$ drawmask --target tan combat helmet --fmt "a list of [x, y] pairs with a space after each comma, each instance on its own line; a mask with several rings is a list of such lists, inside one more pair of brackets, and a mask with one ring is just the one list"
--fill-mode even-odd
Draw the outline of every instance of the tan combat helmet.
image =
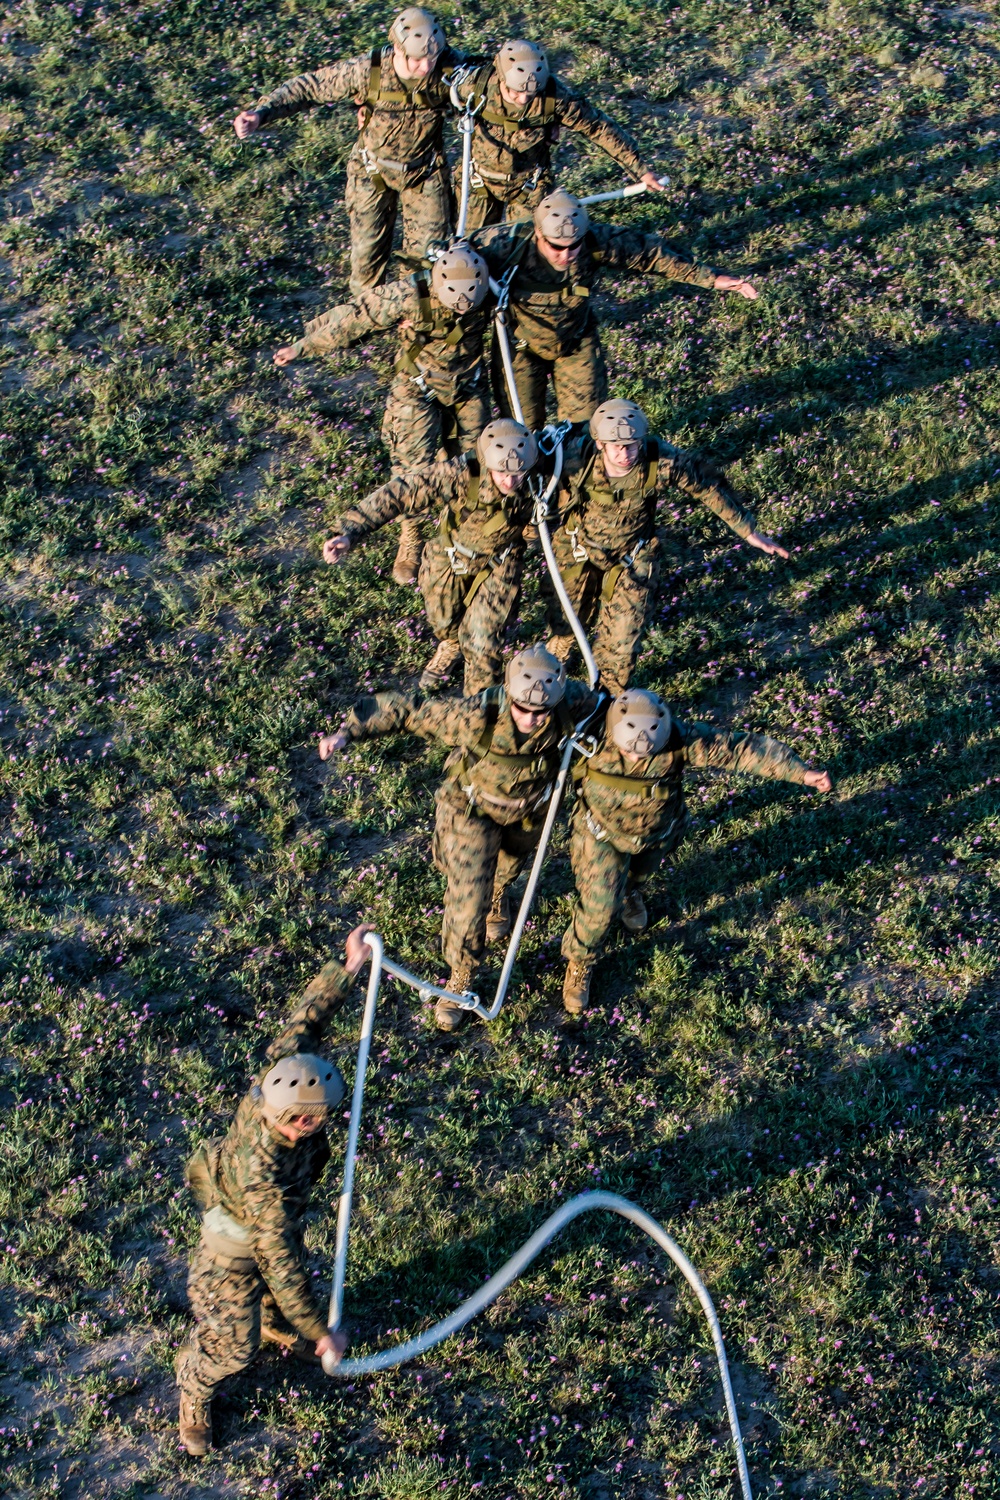
[[565, 697], [566, 667], [539, 642], [516, 653], [507, 664], [504, 680], [505, 690], [510, 701], [520, 707], [528, 709], [552, 708]]
[[460, 244], [448, 249], [434, 261], [431, 272], [431, 285], [435, 296], [444, 307], [462, 315], [480, 306], [487, 296], [489, 289], [489, 273], [485, 261], [468, 245]]
[[550, 69], [545, 51], [530, 41], [520, 39], [506, 41], [497, 53], [495, 64], [498, 75], [510, 92], [532, 95], [543, 90], [550, 76]]
[[629, 689], [615, 699], [608, 711], [606, 720], [607, 732], [619, 750], [645, 759], [664, 749], [669, 739], [672, 725], [672, 717], [670, 707], [655, 693], [640, 689]]
[[563, 246], [576, 244], [586, 233], [590, 222], [586, 207], [573, 195], [558, 187], [539, 202], [533, 213], [534, 225], [539, 234], [553, 245]]
[[640, 407], [630, 400], [614, 398], [601, 403], [595, 410], [590, 420], [589, 428], [592, 439], [600, 443], [624, 443], [641, 442], [649, 432], [648, 420]]
[[441, 25], [432, 13], [420, 7], [407, 7], [394, 19], [389, 31], [389, 40], [404, 52], [407, 57], [415, 59], [434, 56], [445, 49], [446, 39]]
[[537, 442], [532, 432], [523, 425], [511, 419], [501, 418], [490, 422], [481, 432], [476, 445], [476, 452], [482, 466], [487, 470], [520, 475], [526, 474], [536, 463], [538, 456]]
[[299, 1116], [326, 1116], [345, 1098], [345, 1083], [337, 1067], [329, 1060], [316, 1055], [303, 1053], [284, 1058], [270, 1068], [259, 1086], [262, 1105], [261, 1112], [268, 1126], [279, 1126]]

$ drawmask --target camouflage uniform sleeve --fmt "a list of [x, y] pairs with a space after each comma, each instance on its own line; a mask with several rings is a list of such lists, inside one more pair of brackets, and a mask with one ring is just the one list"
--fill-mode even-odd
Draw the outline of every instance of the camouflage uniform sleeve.
[[350, 711], [345, 727], [352, 740], [361, 740], [381, 735], [406, 731], [427, 739], [434, 739], [449, 747], [471, 748], [479, 742], [488, 721], [480, 698], [435, 697], [425, 701], [420, 693], [385, 692], [361, 700]]
[[399, 281], [366, 291], [352, 301], [333, 308], [306, 324], [304, 337], [293, 346], [299, 355], [319, 354], [341, 349], [373, 332], [393, 328], [407, 315], [418, 311], [415, 291], [409, 282]]
[[787, 745], [768, 736], [739, 731], [717, 731], [705, 723], [695, 722], [690, 725], [677, 724], [684, 740], [687, 762], [694, 767], [725, 769], [767, 778], [802, 784], [808, 767]]
[[263, 124], [269, 124], [320, 104], [357, 99], [359, 102], [367, 93], [371, 68], [369, 54], [364, 56], [342, 61], [299, 76], [285, 82], [255, 106]]
[[711, 463], [697, 455], [670, 445], [660, 438], [661, 454], [657, 485], [661, 488], [673, 486], [706, 506], [743, 539], [756, 529], [756, 519]]
[[469, 237], [472, 245], [486, 261], [491, 276], [496, 277], [502, 272], [518, 240], [517, 223], [521, 221], [514, 221], [513, 225], [507, 223], [489, 226], [474, 233]]
[[560, 80], [556, 80], [555, 119], [566, 128], [584, 136], [602, 149], [628, 173], [638, 179], [649, 169], [640, 156], [635, 142], [627, 132], [608, 116], [594, 106], [575, 90]]
[[567, 681], [565, 701], [574, 719], [577, 723], [588, 715], [596, 706], [598, 694], [581, 681], [571, 679]]
[[467, 467], [463, 457], [430, 465], [425, 469], [403, 473], [371, 492], [365, 499], [335, 519], [334, 528], [336, 534], [348, 536], [353, 545], [401, 515], [420, 515], [455, 501], [465, 491]]
[[714, 268], [693, 262], [679, 252], [658, 234], [602, 224], [591, 226], [598, 247], [603, 253], [603, 264], [610, 267], [641, 273], [656, 273], [671, 279], [709, 289], [713, 288], [716, 275]]
[[252, 1171], [245, 1189], [246, 1220], [254, 1229], [254, 1254], [261, 1273], [282, 1313], [303, 1337], [315, 1342], [327, 1333], [327, 1310], [314, 1297], [309, 1276], [302, 1262], [296, 1226], [287, 1211], [280, 1186], [271, 1177], [265, 1162], [258, 1171]]
[[306, 988], [300, 1001], [283, 1029], [267, 1049], [266, 1057], [272, 1062], [299, 1052], [316, 1052], [320, 1046], [329, 1018], [342, 1007], [354, 981], [341, 964], [335, 959], [327, 962]]

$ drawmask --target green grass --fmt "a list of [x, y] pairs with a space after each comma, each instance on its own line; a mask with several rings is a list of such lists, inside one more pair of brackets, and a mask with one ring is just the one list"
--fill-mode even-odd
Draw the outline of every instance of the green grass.
[[[578, 1028], [562, 1023], [558, 942], [571, 890], [564, 840], [549, 867], [510, 1005], [496, 1024], [441, 1042], [411, 997], [387, 988], [371, 1081], [347, 1301], [355, 1349], [377, 1346], [442, 1314], [512, 1252], [561, 1198], [595, 1184], [629, 1194], [666, 1223], [708, 1278], [728, 1337], [756, 1486], [763, 1495], [998, 1497], [996, 977], [998, 531], [996, 6], [692, 4], [688, 9], [566, 0], [510, 12], [464, 6], [451, 31], [468, 44], [523, 31], [551, 42], [562, 67], [646, 139], [672, 190], [617, 211], [762, 284], [756, 305], [629, 281], [602, 299], [614, 391], [641, 399], [667, 436], [714, 452], [795, 551], [783, 567], [747, 555], [681, 504], [659, 614], [638, 672], [687, 714], [775, 733], [834, 772], [839, 789], [825, 802], [775, 784], [693, 777], [694, 834], [653, 890], [654, 926], [640, 942], [616, 941], [598, 973], [595, 1013]], [[405, 741], [358, 748], [331, 776], [312, 745], [360, 690], [411, 679], [431, 650], [417, 598], [390, 583], [391, 539], [330, 570], [318, 550], [337, 507], [386, 471], [377, 435], [388, 341], [278, 376], [268, 355], [347, 282], [343, 165], [352, 114], [322, 111], [240, 147], [228, 124], [237, 109], [293, 72], [376, 41], [389, 12], [365, 2], [338, 14], [315, 1], [131, 4], [33, 0], [4, 10], [0, 569], [0, 1003], [3, 1007], [0, 1311], [2, 1488], [13, 1495], [391, 1497], [729, 1497], [733, 1470], [709, 1344], [692, 1299], [629, 1228], [577, 1224], [487, 1314], [427, 1362], [345, 1390], [267, 1356], [218, 1403], [221, 1448], [205, 1465], [178, 1456], [169, 1362], [185, 1324], [184, 1265], [197, 1225], [180, 1170], [191, 1144], [223, 1126], [287, 1004], [360, 915], [377, 923], [392, 954], [432, 975], [442, 892], [428, 855], [436, 760]], [[615, 185], [615, 168], [567, 140], [558, 157], [571, 187]], [[316, 1270], [328, 1275], [337, 1179], [332, 1172], [308, 1235]], [[340, 1018], [332, 1042], [350, 1072], [358, 1009]], [[525, 634], [541, 619], [534, 581], [522, 609]]]

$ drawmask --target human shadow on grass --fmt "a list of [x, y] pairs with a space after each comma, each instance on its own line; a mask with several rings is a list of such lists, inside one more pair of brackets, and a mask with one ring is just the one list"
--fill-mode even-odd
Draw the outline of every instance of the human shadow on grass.
[[[992, 323], [973, 323], [943, 331], [918, 344], [899, 346], [874, 337], [862, 341], [859, 351], [845, 357], [794, 364], [747, 378], [724, 392], [679, 402], [672, 411], [672, 425], [677, 428], [709, 422], [716, 425], [736, 416], [714, 440], [715, 452], [726, 458], [759, 448], [761, 439], [797, 433], [817, 419], [916, 392], [960, 374], [964, 376], [995, 368], [1000, 361], [1000, 346]], [[668, 290], [643, 300], [642, 315], [648, 319], [651, 305], [677, 293]], [[609, 327], [637, 315], [635, 309], [619, 309], [619, 317], [607, 316]], [[739, 415], [746, 406], [755, 414], [747, 417]]]

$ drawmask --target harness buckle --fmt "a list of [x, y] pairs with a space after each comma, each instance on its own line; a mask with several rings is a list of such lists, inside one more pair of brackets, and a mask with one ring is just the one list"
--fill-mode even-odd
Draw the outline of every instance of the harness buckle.
[[588, 809], [586, 817], [587, 827], [597, 841], [602, 842], [608, 839], [607, 831], [594, 819], [592, 814]]
[[548, 424], [538, 436], [538, 448], [541, 453], [548, 455], [554, 452], [563, 441], [573, 426], [572, 422], [565, 421], [555, 424]]
[[596, 737], [592, 735], [571, 735], [568, 742], [573, 745], [574, 749], [586, 759], [591, 759], [597, 751], [598, 745]]
[[451, 569], [455, 576], [466, 576], [471, 570], [467, 563], [475, 558], [478, 554], [458, 543], [456, 543], [446, 549]]
[[585, 548], [578, 543], [577, 539], [579, 535], [579, 527], [575, 529], [567, 529], [567, 535], [570, 540], [571, 546], [571, 554], [574, 560], [581, 563], [589, 561], [589, 554]]

